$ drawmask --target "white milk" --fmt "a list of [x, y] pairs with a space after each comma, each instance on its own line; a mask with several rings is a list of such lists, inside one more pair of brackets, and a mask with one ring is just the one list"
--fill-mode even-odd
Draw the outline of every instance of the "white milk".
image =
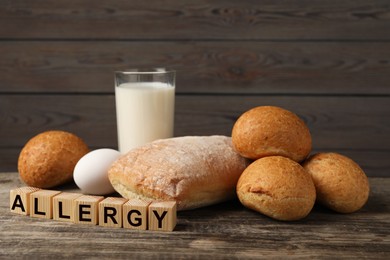
[[141, 83], [125, 83], [115, 87], [118, 138], [119, 152], [125, 153], [133, 148], [158, 139], [173, 137], [174, 115], [174, 107], [175, 87], [168, 84], [157, 82], [145, 82]]

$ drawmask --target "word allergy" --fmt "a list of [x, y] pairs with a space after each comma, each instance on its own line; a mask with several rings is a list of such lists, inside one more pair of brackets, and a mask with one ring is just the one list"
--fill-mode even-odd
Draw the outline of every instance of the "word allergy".
[[85, 195], [77, 193], [64, 192], [51, 190], [47, 190], [31, 187], [23, 187], [10, 190], [10, 211], [14, 213], [39, 218], [52, 219], [60, 221], [72, 222], [78, 224], [85, 224], [143, 230], [166, 231], [171, 231], [175, 228], [177, 219], [176, 201], [148, 201], [136, 199], [128, 199], [117, 197], [109, 197]]

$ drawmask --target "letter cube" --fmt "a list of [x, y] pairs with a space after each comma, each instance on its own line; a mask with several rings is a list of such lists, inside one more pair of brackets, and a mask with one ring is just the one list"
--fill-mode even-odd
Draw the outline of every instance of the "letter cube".
[[39, 190], [41, 190], [39, 188], [31, 187], [20, 187], [22, 188], [18, 188], [11, 190], [10, 191], [10, 211], [17, 214], [25, 215], [29, 215], [30, 213], [30, 194]]
[[64, 221], [69, 222], [74, 222], [74, 217], [75, 213], [74, 212], [73, 201], [79, 197], [83, 195], [82, 194], [76, 193], [63, 192], [53, 197], [53, 219], [56, 220]]
[[53, 208], [52, 198], [56, 195], [61, 193], [60, 191], [48, 190], [40, 190], [30, 194], [30, 216], [32, 217], [50, 219], [53, 217]]
[[124, 198], [114, 197], [108, 197], [99, 202], [99, 226], [116, 227], [122, 227], [122, 206], [125, 202], [129, 201], [128, 200]]
[[82, 195], [73, 201], [74, 213], [74, 222], [77, 223], [85, 224], [96, 225], [99, 223], [98, 216], [98, 203], [105, 198], [102, 196], [100, 196]]
[[149, 230], [162, 231], [173, 231], [176, 225], [177, 218], [176, 201], [162, 201], [160, 202], [152, 202], [149, 206]]
[[147, 230], [148, 220], [148, 205], [152, 202], [138, 199], [131, 199], [123, 205], [123, 227], [126, 228], [130, 229]]

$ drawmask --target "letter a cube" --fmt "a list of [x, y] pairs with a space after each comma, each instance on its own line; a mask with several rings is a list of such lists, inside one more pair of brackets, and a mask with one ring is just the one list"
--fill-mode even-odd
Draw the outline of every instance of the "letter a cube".
[[39, 190], [41, 190], [39, 188], [31, 187], [21, 187], [11, 190], [10, 191], [10, 211], [17, 214], [26, 215], [30, 215], [30, 194]]

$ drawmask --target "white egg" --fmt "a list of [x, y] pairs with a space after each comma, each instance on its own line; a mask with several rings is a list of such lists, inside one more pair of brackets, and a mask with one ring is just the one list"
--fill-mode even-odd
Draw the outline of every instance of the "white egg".
[[117, 151], [112, 149], [105, 148], [92, 151], [83, 156], [77, 163], [74, 169], [73, 176], [75, 182], [77, 186], [81, 189], [84, 194], [99, 195], [104, 195], [112, 193], [115, 191], [110, 182], [108, 178], [108, 171], [112, 163], [122, 155]]

